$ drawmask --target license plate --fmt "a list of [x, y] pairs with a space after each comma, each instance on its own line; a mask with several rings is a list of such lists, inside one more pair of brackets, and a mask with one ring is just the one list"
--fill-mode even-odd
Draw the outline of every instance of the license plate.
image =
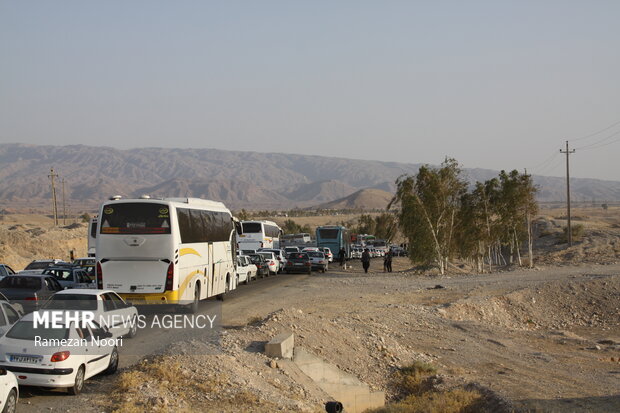
[[302, 266], [305, 264], [301, 263], [296, 263], [293, 265], [298, 266]]
[[33, 364], [37, 364], [41, 360], [41, 356], [29, 356], [15, 355], [11, 355], [10, 357], [10, 361], [13, 362], [22, 363]]

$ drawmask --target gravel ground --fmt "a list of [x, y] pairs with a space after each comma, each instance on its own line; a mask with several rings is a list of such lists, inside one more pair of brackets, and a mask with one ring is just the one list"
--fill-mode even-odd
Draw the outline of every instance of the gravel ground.
[[[356, 262], [352, 269], [321, 274], [272, 277], [240, 288], [223, 304], [225, 330], [221, 340], [222, 353], [217, 355], [194, 355], [197, 349], [211, 350], [198, 339], [178, 342], [172, 337], [149, 338], [171, 342], [164, 356], [152, 356], [145, 345], [145, 358], [114, 376], [90, 380], [83, 395], [74, 397], [38, 390], [26, 390], [18, 411], [39, 411], [43, 408], [59, 411], [199, 411], [320, 411], [327, 395], [300, 382], [261, 353], [264, 343], [279, 332], [293, 330], [298, 345], [353, 374], [373, 388], [386, 391], [390, 400], [397, 396], [390, 380], [395, 370], [414, 361], [430, 362], [439, 369], [438, 389], [473, 383], [499, 405], [526, 411], [620, 411], [618, 388], [620, 373], [620, 264], [553, 267], [478, 275], [429, 276], [410, 272], [405, 258], [395, 260], [396, 273], [372, 272], [364, 275]], [[380, 263], [372, 262], [375, 271]]]

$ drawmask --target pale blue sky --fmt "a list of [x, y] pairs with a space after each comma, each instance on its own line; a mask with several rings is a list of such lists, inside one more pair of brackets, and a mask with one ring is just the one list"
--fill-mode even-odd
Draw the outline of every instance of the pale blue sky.
[[[325, 1], [55, 0], [0, 0], [0, 143], [15, 142], [62, 145], [79, 143], [124, 148], [149, 146], [196, 147], [325, 155], [390, 161], [439, 163], [448, 154], [466, 166], [499, 169], [525, 168], [534, 173], [562, 175], [564, 171], [558, 151], [565, 141], [584, 136], [620, 121], [620, 1], [552, 1]], [[620, 141], [607, 146], [584, 148], [572, 157], [573, 176], [620, 180]], [[577, 148], [611, 136], [604, 144], [620, 138], [620, 124], [596, 136], [576, 142]]]

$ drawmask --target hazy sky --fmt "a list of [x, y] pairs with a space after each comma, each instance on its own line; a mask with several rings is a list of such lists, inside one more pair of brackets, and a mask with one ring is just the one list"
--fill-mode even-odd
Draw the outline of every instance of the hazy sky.
[[[325, 155], [390, 161], [439, 163], [448, 154], [466, 166], [499, 169], [525, 168], [534, 173], [561, 175], [565, 172], [559, 150], [566, 139], [580, 138], [620, 122], [620, 0], [446, 1], [344, 1], [74, 0], [0, 0], [0, 143], [19, 142], [60, 145], [77, 143], [124, 148], [151, 146], [212, 148]], [[597, 135], [575, 142], [576, 148], [601, 141], [608, 146], [581, 148], [571, 159], [573, 176], [620, 180], [620, 127], [619, 123]]]

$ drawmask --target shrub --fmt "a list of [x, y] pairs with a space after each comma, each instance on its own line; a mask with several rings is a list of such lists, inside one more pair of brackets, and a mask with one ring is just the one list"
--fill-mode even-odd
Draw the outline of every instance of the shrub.
[[[582, 240], [585, 231], [584, 230], [584, 226], [581, 224], [574, 224], [576, 225], [571, 225], [571, 229], [572, 239], [573, 242], [578, 242]], [[560, 238], [560, 242], [563, 243], [567, 243], [568, 241], [568, 228], [564, 226], [563, 231], [563, 232]]]

